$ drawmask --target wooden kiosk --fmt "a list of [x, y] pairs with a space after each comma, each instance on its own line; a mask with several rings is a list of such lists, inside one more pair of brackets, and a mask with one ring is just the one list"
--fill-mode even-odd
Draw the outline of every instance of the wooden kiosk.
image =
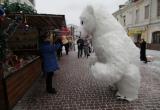
[[[13, 53], [17, 55], [24, 56], [29, 59], [23, 65], [19, 66], [15, 69], [13, 69], [13, 71], [6, 73], [3, 66], [5, 64], [1, 63], [0, 66], [0, 110], [11, 110], [13, 107], [22, 97], [40, 75], [41, 73], [41, 62], [40, 58], [38, 54], [39, 40], [38, 35], [39, 37], [41, 30], [42, 32], [44, 28], [60, 29], [62, 25], [63, 26], [66, 26], [65, 17], [64, 15], [60, 15], [40, 14], [34, 14], [36, 15], [25, 14], [25, 21], [26, 19], [28, 25], [32, 27], [30, 31], [24, 32], [21, 28], [17, 28], [15, 33], [14, 34], [8, 42], [10, 48], [13, 52]], [[11, 14], [7, 17], [13, 18], [18, 14]]]

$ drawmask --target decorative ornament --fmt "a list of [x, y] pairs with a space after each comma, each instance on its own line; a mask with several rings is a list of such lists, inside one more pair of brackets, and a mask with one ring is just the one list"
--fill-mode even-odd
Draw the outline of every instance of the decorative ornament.
[[27, 20], [25, 16], [24, 25], [25, 31], [28, 31], [29, 29], [29, 25], [27, 24]]
[[61, 31], [62, 37], [64, 35], [68, 35], [69, 33], [69, 29], [67, 27], [63, 26], [61, 27]]
[[4, 21], [5, 14], [4, 10], [0, 7], [0, 22]]

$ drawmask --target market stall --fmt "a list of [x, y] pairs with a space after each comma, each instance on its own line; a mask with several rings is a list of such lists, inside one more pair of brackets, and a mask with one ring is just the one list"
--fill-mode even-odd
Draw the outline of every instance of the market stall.
[[0, 69], [0, 110], [7, 110], [13, 108], [13, 107], [17, 102], [26, 92], [31, 86], [36, 79], [37, 79], [41, 72], [41, 61], [38, 53], [38, 49], [40, 41], [39, 37], [42, 31], [46, 29], [54, 30], [55, 29], [60, 29], [61, 27], [66, 25], [65, 23], [65, 19], [64, 15], [59, 15], [39, 14], [31, 14], [33, 15], [27, 14], [10, 14], [6, 17], [13, 19], [17, 18], [17, 16], [21, 16], [22, 23], [18, 24], [18, 25], [14, 33], [9, 38], [7, 41], [7, 46], [5, 59], [2, 64], [1, 62]]

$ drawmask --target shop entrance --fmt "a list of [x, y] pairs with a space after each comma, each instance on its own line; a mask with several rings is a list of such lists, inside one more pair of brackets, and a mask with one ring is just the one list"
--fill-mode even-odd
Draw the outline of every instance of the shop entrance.
[[141, 34], [137, 34], [137, 41], [138, 43], [141, 39]]
[[135, 34], [134, 37], [134, 42], [137, 43], [141, 40], [141, 34]]

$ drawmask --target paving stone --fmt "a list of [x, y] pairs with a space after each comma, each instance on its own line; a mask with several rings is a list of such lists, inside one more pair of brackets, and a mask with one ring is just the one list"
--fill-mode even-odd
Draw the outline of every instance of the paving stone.
[[79, 59], [77, 57], [77, 53], [73, 52], [70, 52], [69, 55], [63, 55], [59, 63], [60, 63], [60, 70], [56, 72], [53, 78], [53, 85], [56, 89], [57, 90], [57, 94], [56, 95], [48, 94], [45, 90], [45, 79], [42, 77], [39, 78], [24, 96], [17, 104], [14, 108], [13, 110], [160, 110], [160, 77], [156, 77], [156, 75], [154, 75], [150, 69], [148, 69], [146, 65], [141, 65], [141, 69], [140, 67], [142, 77], [141, 86], [139, 92], [139, 98], [136, 100], [130, 103], [126, 101], [118, 100], [117, 100], [114, 95], [116, 93], [112, 91], [106, 86], [105, 82], [97, 81], [92, 75], [89, 71], [88, 60], [87, 58], [83, 58]]

